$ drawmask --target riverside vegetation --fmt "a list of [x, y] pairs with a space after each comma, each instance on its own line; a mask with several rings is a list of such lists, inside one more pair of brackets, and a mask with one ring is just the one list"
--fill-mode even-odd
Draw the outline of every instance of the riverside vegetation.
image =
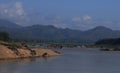
[[108, 39], [103, 39], [96, 42], [95, 45], [96, 47], [100, 47], [101, 49], [99, 50], [106, 51], [120, 51], [120, 38], [110, 38]]

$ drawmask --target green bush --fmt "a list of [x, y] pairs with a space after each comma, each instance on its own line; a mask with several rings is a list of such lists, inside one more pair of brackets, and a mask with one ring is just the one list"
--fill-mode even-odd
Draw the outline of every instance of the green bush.
[[9, 41], [10, 39], [9, 34], [6, 32], [0, 32], [0, 40], [3, 41]]

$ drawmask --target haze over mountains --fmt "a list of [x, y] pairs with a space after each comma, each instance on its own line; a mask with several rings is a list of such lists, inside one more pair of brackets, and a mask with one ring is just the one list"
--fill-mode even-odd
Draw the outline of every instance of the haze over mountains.
[[36, 41], [40, 40], [38, 41], [45, 40], [53, 41], [66, 42], [64, 41], [68, 42], [83, 43], [92, 43], [98, 40], [106, 38], [119, 38], [120, 36], [120, 31], [114, 30], [101, 26], [99, 26], [97, 27], [86, 31], [74, 30], [68, 28], [64, 29], [60, 28], [57, 28], [51, 25], [35, 25], [24, 27], [21, 26], [7, 20], [0, 19], [0, 31], [5, 31], [9, 33], [12, 38], [22, 40], [20, 39], [29, 40], [38, 40]]

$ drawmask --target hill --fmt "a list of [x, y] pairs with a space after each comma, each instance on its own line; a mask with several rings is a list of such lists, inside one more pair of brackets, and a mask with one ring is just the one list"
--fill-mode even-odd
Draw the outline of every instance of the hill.
[[[18, 25], [14, 23], [10, 22], [4, 20], [4, 25], [2, 24], [0, 24], [0, 31], [4, 31], [9, 33], [11, 37], [17, 40], [32, 41], [36, 41], [41, 42], [46, 41], [46, 42], [50, 41], [55, 42], [60, 42], [64, 43], [62, 42], [78, 43], [92, 43], [97, 41], [98, 40], [106, 38], [119, 38], [120, 36], [120, 31], [114, 30], [101, 26], [99, 26], [97, 27], [86, 31], [74, 30], [68, 28], [64, 29], [60, 28], [57, 28], [51, 25], [35, 25], [24, 27]], [[3, 23], [2, 19], [1, 21], [0, 19], [0, 23]]]
[[8, 20], [2, 19], [0, 19], [0, 27], [4, 27], [13, 28], [18, 28], [23, 26], [18, 25], [15, 23]]
[[120, 31], [114, 30], [111, 29], [103, 26], [99, 26], [97, 27], [96, 27], [92, 29], [85, 31], [83, 36], [87, 39], [88, 37], [88, 39], [92, 39], [96, 41], [97, 40], [103, 39], [106, 38], [119, 38], [120, 36]]

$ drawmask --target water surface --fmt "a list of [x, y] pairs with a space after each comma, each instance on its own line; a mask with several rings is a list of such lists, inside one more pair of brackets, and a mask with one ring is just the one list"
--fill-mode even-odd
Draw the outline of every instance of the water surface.
[[120, 52], [109, 52], [93, 51], [81, 50], [77, 49], [73, 50], [72, 49], [70, 50], [58, 50], [60, 51], [65, 54], [64, 55], [64, 56], [55, 57], [43, 58], [24, 59], [20, 60], [14, 60], [0, 61], [0, 73], [120, 73]]

